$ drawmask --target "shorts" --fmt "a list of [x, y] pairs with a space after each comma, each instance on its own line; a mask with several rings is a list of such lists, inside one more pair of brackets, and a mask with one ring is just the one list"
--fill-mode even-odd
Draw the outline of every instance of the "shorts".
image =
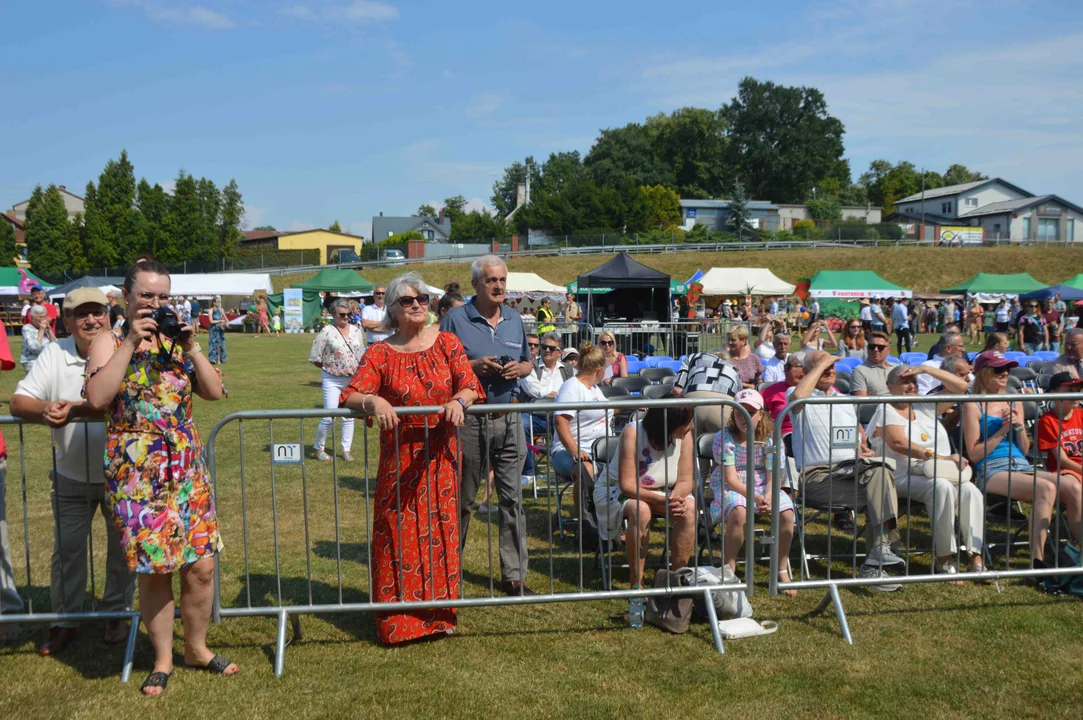
[[553, 453], [550, 457], [550, 464], [554, 473], [558, 476], [568, 477], [572, 475], [575, 465], [575, 461], [567, 450], [562, 449]]
[[975, 464], [975, 484], [984, 491], [985, 483], [987, 479], [999, 473], [1008, 472], [1021, 474], [1032, 474], [1034, 469], [1026, 459], [1013, 455], [1013, 456], [997, 458]]
[[[731, 511], [738, 507], [747, 507], [747, 501], [745, 496], [735, 491], [726, 490], [723, 497], [723, 502], [722, 515], [727, 519]], [[780, 512], [793, 511], [794, 507], [793, 501], [787, 493], [783, 492], [780, 495]], [[711, 520], [712, 526], [718, 524], [721, 520], [721, 518], [716, 517], [712, 507]], [[762, 514], [757, 511], [756, 514]]]

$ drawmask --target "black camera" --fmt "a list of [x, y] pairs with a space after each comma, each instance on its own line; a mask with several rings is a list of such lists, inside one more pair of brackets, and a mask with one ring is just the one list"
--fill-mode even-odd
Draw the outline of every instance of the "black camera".
[[160, 307], [156, 309], [151, 317], [157, 323], [157, 333], [161, 336], [177, 342], [182, 332], [182, 326], [176, 314], [170, 309], [166, 307]]
[[510, 363], [517, 362], [515, 359], [510, 356], [505, 355], [498, 358], [498, 363], [503, 367]]

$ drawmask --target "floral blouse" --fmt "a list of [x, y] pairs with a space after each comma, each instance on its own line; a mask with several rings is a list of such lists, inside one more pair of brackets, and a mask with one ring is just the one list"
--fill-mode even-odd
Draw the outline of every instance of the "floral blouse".
[[332, 324], [325, 327], [317, 336], [313, 343], [309, 357], [310, 362], [320, 362], [324, 372], [337, 377], [352, 377], [356, 371], [361, 358], [365, 351], [362, 332], [356, 326], [350, 325], [342, 332]]

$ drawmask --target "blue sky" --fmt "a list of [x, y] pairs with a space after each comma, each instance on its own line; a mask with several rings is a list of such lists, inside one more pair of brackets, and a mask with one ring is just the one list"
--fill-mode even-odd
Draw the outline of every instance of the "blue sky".
[[1007, 179], [1035, 193], [1055, 193], [1083, 205], [1083, 4], [1077, 0], [870, 0], [670, 3], [646, 2], [380, 2], [360, 0], [44, 0], [2, 3], [0, 73], [5, 102], [0, 117], [0, 207], [27, 198], [34, 185], [55, 182], [78, 192], [126, 147], [139, 175], [168, 187], [180, 167], [223, 184], [235, 176], [245, 197], [249, 226], [272, 224], [282, 230], [326, 226], [334, 219], [367, 237], [374, 214], [409, 214], [419, 205], [460, 193], [476, 203], [488, 203], [493, 182], [510, 161], [562, 150], [588, 150], [598, 130], [687, 105], [716, 108], [730, 99], [741, 76], [819, 87], [846, 128], [845, 145], [856, 178], [872, 159], [903, 160], [941, 171], [954, 161]]

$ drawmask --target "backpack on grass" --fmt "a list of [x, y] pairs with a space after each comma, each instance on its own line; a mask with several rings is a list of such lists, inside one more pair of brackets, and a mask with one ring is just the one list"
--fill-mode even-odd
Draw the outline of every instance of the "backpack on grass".
[[[1040, 587], [1051, 595], [1072, 595], [1083, 599], [1083, 575], [1060, 575], [1044, 577], [1040, 582]], [[1081, 553], [1079, 549], [1070, 543], [1065, 543], [1058, 549], [1054, 550], [1052, 543], [1047, 543], [1045, 556], [1048, 563], [1048, 558], [1055, 558], [1055, 567], [1068, 568], [1081, 566]]]

